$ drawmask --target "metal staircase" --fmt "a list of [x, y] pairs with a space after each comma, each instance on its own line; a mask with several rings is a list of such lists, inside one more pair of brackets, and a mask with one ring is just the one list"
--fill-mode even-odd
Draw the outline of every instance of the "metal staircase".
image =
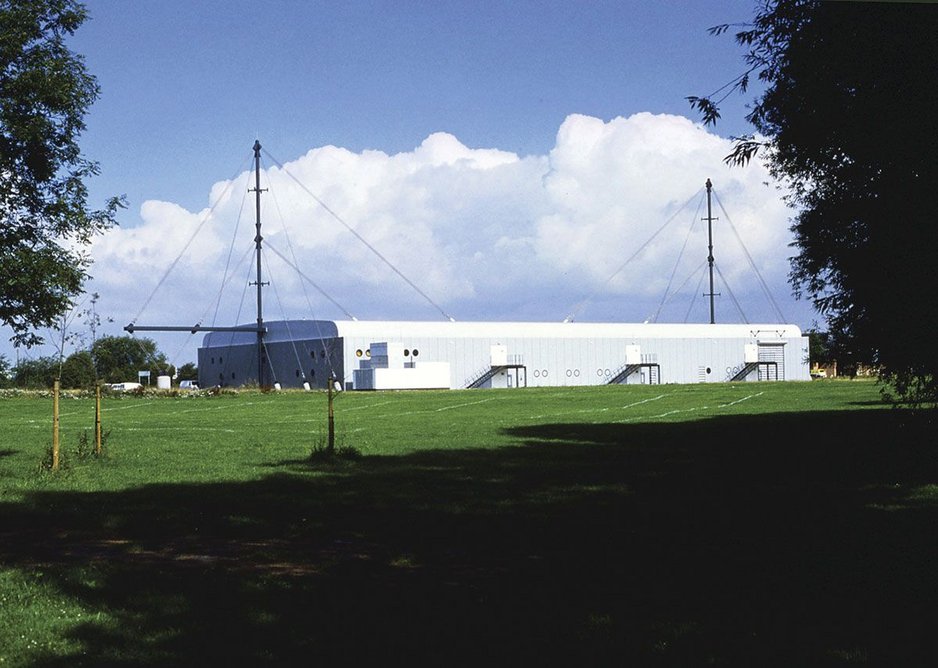
[[607, 382], [609, 385], [622, 383], [627, 378], [643, 368], [649, 368], [649, 384], [660, 384], [660, 365], [656, 363], [649, 363], [637, 363], [627, 364], [620, 368]]
[[518, 363], [513, 363], [509, 364], [486, 367], [475, 374], [465, 384], [465, 389], [476, 389], [481, 387], [500, 372], [511, 369], [525, 369], [525, 365]]
[[745, 380], [749, 374], [763, 366], [766, 366], [764, 375], [760, 372], [760, 376], [759, 380], [773, 380], [772, 376], [769, 372], [769, 368], [774, 368], [774, 380], [778, 380], [778, 366], [776, 362], [772, 361], [747, 362], [740, 371], [735, 374], [730, 380], [730, 382], [737, 382]]

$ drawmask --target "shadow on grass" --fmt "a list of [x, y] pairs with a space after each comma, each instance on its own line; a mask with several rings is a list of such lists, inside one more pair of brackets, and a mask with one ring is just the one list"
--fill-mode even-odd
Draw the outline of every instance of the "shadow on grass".
[[317, 468], [304, 461], [282, 462], [262, 481], [241, 484], [159, 485], [110, 494], [37, 493], [26, 504], [0, 506], [0, 563], [41, 572], [85, 608], [106, 611], [114, 622], [85, 622], [70, 630], [84, 650], [69, 657], [45, 657], [36, 666], [175, 664], [275, 665], [404, 660], [420, 664], [753, 665], [923, 665], [936, 654], [936, 498], [920, 491], [938, 483], [938, 454], [930, 417], [891, 410], [724, 418], [676, 424], [552, 424], [508, 429], [518, 446], [487, 450], [429, 450], [403, 457], [374, 457]]

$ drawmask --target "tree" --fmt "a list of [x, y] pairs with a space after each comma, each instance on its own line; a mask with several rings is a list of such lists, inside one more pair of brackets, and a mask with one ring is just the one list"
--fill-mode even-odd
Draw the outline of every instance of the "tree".
[[13, 381], [17, 387], [29, 389], [47, 389], [53, 387], [54, 380], [58, 378], [59, 362], [57, 358], [52, 356], [45, 356], [34, 359], [21, 360], [13, 369]]
[[105, 382], [112, 383], [137, 380], [139, 371], [150, 371], [152, 376], [165, 375], [172, 375], [173, 368], [158, 349], [155, 342], [148, 338], [107, 336], [96, 340], [92, 347], [91, 352], [99, 378]]
[[0, 389], [9, 388], [12, 384], [12, 370], [8, 360], [5, 355], [0, 354]]
[[177, 373], [179, 380], [198, 380], [198, 370], [196, 365], [191, 362], [187, 362], [179, 367]]
[[828, 364], [835, 361], [831, 354], [830, 345], [831, 338], [828, 332], [823, 332], [815, 330], [809, 330], [804, 333], [808, 336], [809, 342], [809, 361], [812, 366], [816, 364]]
[[[886, 379], [906, 398], [938, 398], [938, 350], [930, 340], [938, 325], [938, 294], [934, 289], [933, 253], [938, 244], [938, 229], [929, 205], [934, 183], [938, 182], [938, 132], [938, 6], [922, 3], [821, 2], [814, 0], [770, 0], [763, 3], [752, 24], [735, 34], [737, 42], [746, 48], [747, 71], [728, 85], [728, 92], [688, 98], [707, 124], [717, 123], [720, 101], [733, 90], [746, 91], [752, 75], [766, 84], [747, 117], [761, 136], [740, 137], [726, 161], [743, 166], [758, 153], [784, 188], [793, 213], [794, 256], [790, 278], [796, 295], [810, 298], [826, 320], [832, 336], [844, 353], [880, 366]], [[727, 31], [730, 25], [710, 29], [717, 35]]]
[[43, 340], [30, 330], [52, 326], [59, 315], [67, 311], [88, 275], [90, 260], [84, 250], [94, 236], [115, 223], [115, 213], [124, 203], [122, 198], [111, 198], [101, 211], [88, 208], [86, 180], [99, 172], [98, 165], [82, 156], [77, 141], [85, 127], [83, 117], [100, 92], [95, 78], [87, 72], [81, 58], [67, 49], [66, 42], [86, 18], [85, 8], [74, 0], [0, 0], [0, 193], [0, 321], [13, 329], [15, 344], [33, 345]]
[[79, 389], [93, 387], [96, 380], [95, 369], [90, 351], [84, 350], [70, 354], [61, 365], [61, 374], [60, 379], [62, 387]]

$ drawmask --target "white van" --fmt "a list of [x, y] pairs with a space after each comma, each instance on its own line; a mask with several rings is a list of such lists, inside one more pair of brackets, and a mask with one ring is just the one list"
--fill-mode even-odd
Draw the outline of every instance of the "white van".
[[135, 382], [124, 382], [122, 383], [117, 383], [108, 385], [109, 389], [116, 391], [130, 391], [142, 388], [142, 384]]

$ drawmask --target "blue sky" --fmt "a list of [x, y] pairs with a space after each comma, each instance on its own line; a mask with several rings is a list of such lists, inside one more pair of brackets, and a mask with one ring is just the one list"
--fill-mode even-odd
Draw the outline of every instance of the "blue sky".
[[[142, 0], [92, 0], [87, 3], [91, 16], [73, 42], [102, 86], [102, 95], [89, 116], [83, 147], [103, 167], [95, 193], [126, 193], [135, 207], [148, 198], [168, 199], [192, 208], [206, 205], [207, 188], [215, 179], [228, 177], [256, 136], [281, 160], [291, 159], [314, 147], [331, 144], [352, 150], [377, 149], [392, 153], [411, 150], [432, 132], [450, 132], [470, 147], [494, 147], [524, 155], [549, 151], [561, 122], [572, 112], [608, 119], [644, 111], [692, 116], [684, 96], [711, 92], [741, 70], [740, 52], [730, 36], [710, 37], [706, 28], [717, 23], [744, 20], [751, 16], [751, 0], [706, 2], [629, 0], [614, 2], [277, 2]], [[743, 98], [732, 98], [718, 132], [725, 135], [745, 133]]]
[[[87, 0], [90, 18], [71, 41], [101, 85], [101, 97], [90, 112], [81, 146], [102, 172], [90, 185], [93, 204], [120, 193], [130, 201], [119, 228], [92, 248], [100, 311], [114, 320], [110, 334], [134, 317], [218, 195], [234, 182], [203, 233], [138, 322], [191, 321], [214, 301], [246, 182], [239, 181], [255, 137], [275, 157], [458, 319], [559, 320], [585, 295], [596, 293], [595, 308], [585, 310], [581, 320], [642, 320], [660, 304], [664, 280], [693, 272], [676, 269], [675, 252], [688, 237], [683, 229], [668, 233], [634, 273], [609, 280], [611, 271], [711, 177], [788, 320], [807, 328], [815, 317], [808, 305], [792, 301], [786, 279], [789, 236], [787, 214], [764, 168], [730, 169], [721, 162], [731, 146], [727, 137], [749, 131], [743, 118], [750, 95], [728, 99], [718, 128], [702, 129], [684, 96], [710, 93], [742, 71], [741, 52], [730, 36], [710, 37], [708, 26], [751, 18], [751, 0], [699, 2], [273, 2], [145, 0]], [[266, 217], [294, 238], [302, 266], [359, 318], [435, 318], [415, 298], [295, 189], [265, 161]], [[343, 318], [285, 276], [278, 298], [287, 317]], [[177, 364], [193, 358], [198, 341], [153, 335]], [[725, 268], [742, 304], [762, 300], [742, 267]], [[241, 305], [217, 301], [221, 319], [236, 320]], [[769, 320], [764, 306], [752, 306], [748, 320]], [[739, 321], [734, 310], [723, 296], [725, 321]], [[680, 321], [691, 307], [680, 306], [668, 319]], [[728, 263], [745, 264], [736, 251], [723, 256]]]

